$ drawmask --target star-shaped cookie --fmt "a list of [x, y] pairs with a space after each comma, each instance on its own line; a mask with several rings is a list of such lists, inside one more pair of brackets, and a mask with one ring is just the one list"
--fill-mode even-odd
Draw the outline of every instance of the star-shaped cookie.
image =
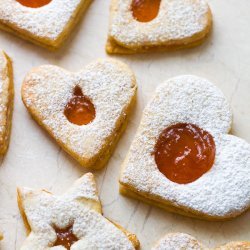
[[6, 0], [4, 1], [0, 1], [0, 28], [16, 35], [24, 39], [52, 50], [59, 48], [64, 41], [69, 35], [76, 24], [81, 17], [83, 12], [85, 11], [92, 0], [41, 0], [40, 1], [34, 0]]
[[225, 220], [240, 215], [250, 207], [250, 145], [242, 139], [229, 134], [232, 122], [232, 114], [229, 104], [221, 91], [213, 84], [207, 80], [196, 76], [186, 75], [168, 80], [157, 88], [155, 95], [144, 110], [142, 120], [129, 152], [124, 162], [120, 179], [121, 193], [131, 196], [161, 207], [169, 211], [203, 219], [214, 220]]
[[[192, 236], [187, 234], [181, 233], [175, 233], [171, 234], [168, 234], [158, 242], [156, 246], [151, 249], [154, 250], [182, 250], [186, 249], [195, 250], [209, 250], [210, 249], [208, 248], [204, 246], [196, 239]], [[250, 242], [233, 242], [226, 244], [226, 245], [215, 248], [209, 248], [212, 250], [249, 250], [250, 248]]]
[[10, 59], [4, 52], [0, 50], [0, 153], [1, 155], [5, 154], [8, 148], [10, 136], [12, 115], [13, 108], [14, 90], [13, 80], [12, 69], [12, 64]]
[[148, 0], [112, 0], [110, 10], [110, 22], [106, 50], [108, 53], [129, 54], [153, 51], [157, 51], [174, 50], [182, 48], [192, 47], [201, 44], [207, 36], [211, 29], [212, 23], [212, 15], [209, 7], [205, 0], [174, 0], [156, 0], [152, 1]]
[[129, 116], [132, 111], [135, 102], [137, 86], [134, 74], [126, 65], [116, 60], [104, 59], [100, 59], [90, 64], [77, 73], [72, 73], [55, 66], [43, 66], [33, 69], [25, 78], [22, 88], [22, 98], [25, 105], [32, 116], [58, 143], [61, 147], [77, 160], [83, 166], [98, 169], [104, 166], [110, 157], [120, 136], [125, 129]]
[[93, 175], [89, 173], [78, 179], [72, 187], [62, 196], [56, 196], [44, 190], [34, 190], [23, 188], [18, 188], [18, 201], [19, 207], [29, 233], [29, 234], [20, 250], [41, 250], [50, 249], [58, 250], [69, 249], [73, 250], [94, 249], [134, 249], [138, 247], [139, 243], [136, 237], [113, 223], [102, 216], [101, 211], [101, 204], [98, 197], [96, 186]]

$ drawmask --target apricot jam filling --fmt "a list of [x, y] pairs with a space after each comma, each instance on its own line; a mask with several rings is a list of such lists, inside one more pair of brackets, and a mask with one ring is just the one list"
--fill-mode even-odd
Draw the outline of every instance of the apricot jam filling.
[[24, 6], [32, 8], [39, 8], [44, 6], [50, 3], [53, 0], [15, 0]]
[[93, 104], [89, 98], [84, 95], [83, 94], [81, 89], [78, 85], [74, 88], [74, 92], [72, 97], [67, 104], [64, 111], [64, 114], [69, 121], [70, 122], [77, 125], [81, 126], [82, 125], [86, 125], [92, 122], [95, 118], [96, 112], [95, 113], [95, 108]]
[[211, 134], [195, 125], [186, 123], [178, 123], [167, 128], [161, 133], [156, 143], [154, 153], [155, 161], [160, 172], [173, 182], [180, 184], [187, 184], [193, 182], [210, 170], [214, 163], [216, 150], [215, 142]]
[[162, 0], [133, 0], [132, 3], [131, 8], [133, 16], [137, 21], [142, 22], [149, 22], [156, 18], [159, 12], [161, 1]]
[[76, 242], [78, 241], [77, 237], [73, 234], [73, 227], [71, 226], [65, 229], [61, 229], [55, 228], [56, 236], [57, 234], [57, 239], [54, 245], [55, 246], [63, 246], [68, 250], [70, 250], [71, 246]]

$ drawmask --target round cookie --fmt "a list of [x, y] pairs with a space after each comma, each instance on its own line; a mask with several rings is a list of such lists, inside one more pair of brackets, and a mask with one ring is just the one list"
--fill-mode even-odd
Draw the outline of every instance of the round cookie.
[[168, 234], [157, 243], [155, 247], [152, 248], [152, 250], [197, 250], [205, 250], [205, 248], [193, 237], [187, 234], [181, 233], [175, 233], [171, 234]]
[[[153, 250], [208, 250], [210, 249], [204, 246], [200, 243], [193, 236], [183, 233], [171, 233], [173, 234], [168, 234], [163, 237], [156, 245], [156, 246], [151, 249]], [[212, 249], [217, 250], [246, 250], [250, 249], [250, 242], [232, 242], [222, 246], [221, 246], [217, 248], [209, 248], [212, 250]]]

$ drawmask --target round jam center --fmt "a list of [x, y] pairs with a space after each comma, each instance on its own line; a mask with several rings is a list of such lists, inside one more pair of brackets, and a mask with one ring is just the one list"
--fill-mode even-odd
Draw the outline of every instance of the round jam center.
[[133, 16], [137, 21], [142, 22], [149, 22], [157, 17], [160, 7], [161, 0], [133, 0], [132, 3], [131, 9], [132, 9]]
[[176, 183], [183, 184], [191, 183], [199, 178], [208, 171], [210, 170], [214, 163], [216, 150], [215, 143], [212, 136], [208, 132], [201, 129], [195, 125], [191, 124], [181, 123], [174, 125], [167, 128], [161, 133], [156, 144], [154, 153], [155, 161], [161, 173], [165, 175], [170, 180]]
[[38, 8], [46, 5], [50, 3], [53, 0], [15, 0], [24, 6], [32, 8]]
[[64, 113], [68, 120], [72, 123], [78, 125], [86, 125], [93, 121], [95, 117], [95, 108], [93, 104], [88, 97], [84, 96], [80, 87], [76, 86], [74, 90], [73, 96], [67, 104], [65, 108]]
[[73, 234], [73, 230], [72, 226], [65, 229], [61, 229], [55, 228], [56, 233], [57, 237], [57, 241], [55, 242], [54, 246], [63, 246], [68, 250], [70, 250], [71, 246], [76, 242], [78, 241], [77, 237]]

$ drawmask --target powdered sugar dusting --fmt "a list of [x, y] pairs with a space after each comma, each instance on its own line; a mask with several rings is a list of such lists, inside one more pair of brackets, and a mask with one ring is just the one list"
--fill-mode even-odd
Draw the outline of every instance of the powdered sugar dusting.
[[200, 250], [204, 249], [200, 243], [193, 237], [189, 235], [182, 233], [176, 233], [174, 234], [169, 234], [167, 235], [162, 239], [160, 241], [152, 250], [196, 250]]
[[15, 0], [6, 0], [4, 1], [0, 1], [0, 21], [7, 25], [13, 24], [19, 29], [26, 31], [35, 35], [38, 37], [45, 38], [52, 40], [56, 40], [63, 31], [68, 22], [72, 18], [75, 11], [80, 4], [87, 0], [53, 0], [49, 4], [44, 6], [40, 8], [28, 8], [22, 5]]
[[7, 60], [5, 55], [3, 51], [0, 50], [0, 143], [3, 144], [6, 139], [5, 137], [6, 135], [7, 117], [7, 107], [9, 100], [9, 92], [10, 76], [7, 74], [9, 73], [8, 70]]
[[91, 190], [87, 185], [94, 186], [92, 174], [86, 174], [80, 179], [79, 179], [70, 191], [64, 195], [60, 196], [55, 196], [44, 191], [35, 191], [28, 189], [22, 189], [21, 193], [21, 197], [24, 211], [31, 227], [31, 232], [21, 248], [23, 250], [35, 250], [53, 249], [62, 250], [66, 248], [60, 246], [52, 247], [56, 240], [56, 234], [53, 227], [62, 228], [66, 228], [73, 225], [73, 233], [79, 240], [71, 246], [71, 250], [98, 249], [125, 249], [130, 250], [134, 249], [132, 244], [122, 231], [121, 231], [99, 213], [89, 208], [87, 199], [91, 199], [95, 201], [99, 201], [95, 194], [96, 194], [96, 190]]
[[[158, 88], [155, 95], [144, 111], [142, 121], [127, 158], [124, 163], [124, 169], [121, 178], [121, 183], [131, 186], [140, 193], [148, 192], [153, 200], [158, 198], [170, 202], [171, 204], [180, 208], [184, 207], [199, 214], [203, 214], [218, 217], [229, 217], [238, 215], [250, 207], [250, 145], [243, 140], [232, 135], [227, 135], [231, 126], [232, 115], [229, 105], [226, 100], [221, 91], [208, 81], [194, 76], [182, 76], [169, 80]], [[216, 152], [215, 163], [211, 170], [194, 182], [184, 185], [180, 185], [169, 180], [158, 170], [152, 153], [157, 139], [160, 134], [166, 127], [179, 122], [195, 124], [201, 128], [211, 133], [214, 138], [216, 146]]]
[[[133, 73], [124, 64], [114, 60], [98, 60], [84, 68], [83, 71], [76, 73], [71, 73], [54, 66], [43, 66], [32, 71], [25, 79], [23, 89], [23, 99], [29, 110], [37, 115], [39, 119], [45, 126], [47, 130], [52, 131], [54, 137], [81, 157], [89, 158], [98, 153], [105, 143], [110, 140], [110, 136], [115, 132], [116, 125], [121, 123], [125, 120], [125, 115], [124, 111], [129, 104], [136, 91], [135, 79]], [[93, 122], [85, 126], [78, 126], [73, 124], [68, 121], [64, 114], [64, 108], [72, 96], [74, 88], [77, 85], [82, 88], [83, 94], [89, 97], [95, 106], [96, 112], [96, 116]]]
[[170, 41], [178, 40], [190, 37], [204, 30], [208, 23], [207, 17], [209, 10], [207, 3], [203, 0], [162, 0], [158, 16], [150, 22], [146, 23], [140, 23], [134, 19], [131, 10], [131, 6], [132, 0], [113, 0], [114, 7], [113, 7], [111, 15], [109, 35], [116, 41], [129, 47], [137, 46], [141, 44], [144, 46], [149, 46], [160, 45]]

